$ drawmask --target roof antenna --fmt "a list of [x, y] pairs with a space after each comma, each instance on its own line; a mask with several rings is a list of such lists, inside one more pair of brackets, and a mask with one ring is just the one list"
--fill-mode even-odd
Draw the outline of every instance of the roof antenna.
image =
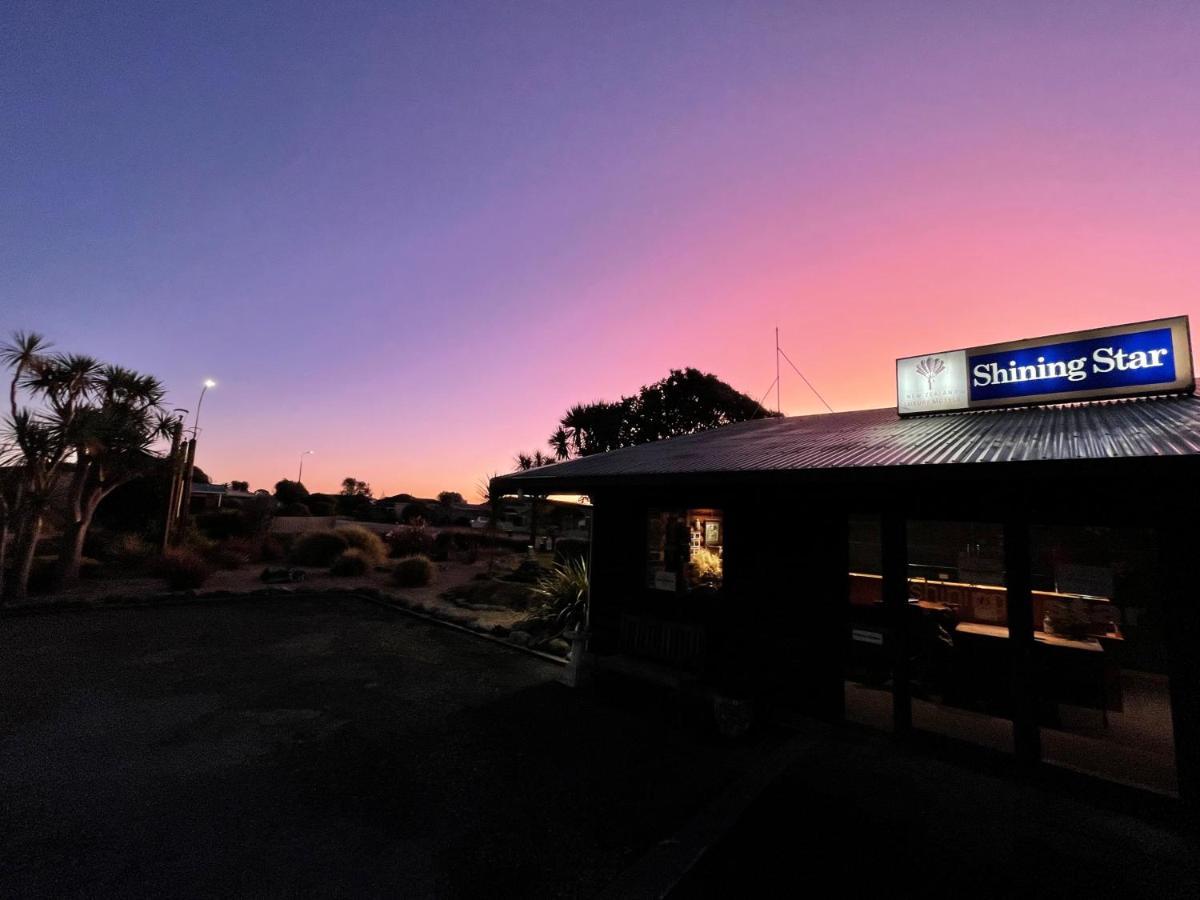
[[778, 327], [776, 327], [776, 358], [777, 378], [776, 385], [777, 399], [777, 411], [781, 412], [779, 405], [780, 378], [779, 373], [779, 360], [780, 356], [787, 361], [792, 368], [831, 414], [834, 410], [812, 384], [779, 346]]
[[777, 413], [782, 415], [781, 408], [781, 386], [779, 358], [780, 354], [779, 339], [779, 329], [776, 325], [775, 332], [775, 350], [776, 374]]

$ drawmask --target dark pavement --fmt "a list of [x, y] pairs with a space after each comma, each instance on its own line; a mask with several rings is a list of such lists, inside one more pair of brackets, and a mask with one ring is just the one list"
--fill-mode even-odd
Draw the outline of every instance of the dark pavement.
[[791, 748], [792, 765], [753, 802], [727, 835], [709, 850], [670, 895], [673, 900], [716, 897], [797, 895], [812, 892], [860, 897], [1151, 898], [1200, 898], [1200, 847], [1193, 824], [1181, 819], [1168, 803], [1152, 803], [1135, 815], [1121, 808], [1130, 803], [1083, 799], [1098, 792], [1095, 785], [1034, 782], [930, 754], [929, 749], [899, 747], [887, 736], [850, 727], [833, 727], [810, 722], [802, 724]]
[[0, 895], [24, 897], [133, 895], [586, 896], [599, 890], [656, 843], [669, 836], [735, 779], [756, 748], [723, 746], [651, 697], [573, 692], [557, 683], [556, 665], [355, 599], [285, 598], [203, 606], [75, 612], [0, 618]]

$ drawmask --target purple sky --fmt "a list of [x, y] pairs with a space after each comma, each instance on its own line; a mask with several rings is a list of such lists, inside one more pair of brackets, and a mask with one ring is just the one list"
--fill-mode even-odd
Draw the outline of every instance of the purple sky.
[[[891, 404], [895, 356], [1200, 310], [1196, 253], [1200, 230], [1200, 3], [785, 3], [76, 4], [8, 2], [0, 14], [0, 327], [45, 331], [57, 344], [161, 375], [179, 406], [192, 407], [204, 377], [220, 382], [206, 399], [199, 462], [218, 481], [245, 477], [257, 488], [291, 476], [304, 449], [309, 488], [330, 490], [346, 474], [369, 480], [378, 492], [472, 491], [483, 475], [510, 468], [514, 451], [537, 449], [570, 403], [627, 393], [679, 366], [699, 365], [758, 397], [774, 377], [773, 328], [837, 410]], [[820, 409], [795, 378], [783, 386], [786, 413]]]

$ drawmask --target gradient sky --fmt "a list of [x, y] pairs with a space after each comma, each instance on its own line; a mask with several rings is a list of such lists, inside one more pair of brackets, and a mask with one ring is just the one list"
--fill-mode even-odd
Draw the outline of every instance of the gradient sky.
[[[1200, 10], [1197, 2], [797, 3], [213, 3], [7, 3], [0, 7], [0, 330], [39, 329], [59, 345], [160, 375], [175, 405], [192, 408], [204, 377], [220, 381], [205, 400], [198, 463], [218, 481], [247, 479], [258, 488], [295, 475], [299, 452], [309, 448], [305, 484], [326, 491], [351, 474], [388, 493], [472, 492], [484, 475], [510, 469], [515, 451], [541, 448], [561, 412], [574, 402], [616, 397], [688, 364], [713, 372], [757, 399], [774, 378], [773, 327], [781, 327], [784, 347], [837, 410], [893, 405], [896, 356], [1200, 311]], [[783, 408], [790, 415], [822, 410], [797, 377], [784, 375]]]

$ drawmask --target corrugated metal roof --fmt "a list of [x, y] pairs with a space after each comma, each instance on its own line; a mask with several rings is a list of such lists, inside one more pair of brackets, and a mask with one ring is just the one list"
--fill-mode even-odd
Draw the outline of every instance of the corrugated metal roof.
[[960, 413], [901, 419], [894, 408], [749, 421], [722, 428], [582, 458], [503, 477], [505, 488], [543, 491], [582, 483], [617, 482], [628, 476], [668, 476], [931, 465], [1180, 456], [1200, 454], [1200, 398], [1192, 395]]

